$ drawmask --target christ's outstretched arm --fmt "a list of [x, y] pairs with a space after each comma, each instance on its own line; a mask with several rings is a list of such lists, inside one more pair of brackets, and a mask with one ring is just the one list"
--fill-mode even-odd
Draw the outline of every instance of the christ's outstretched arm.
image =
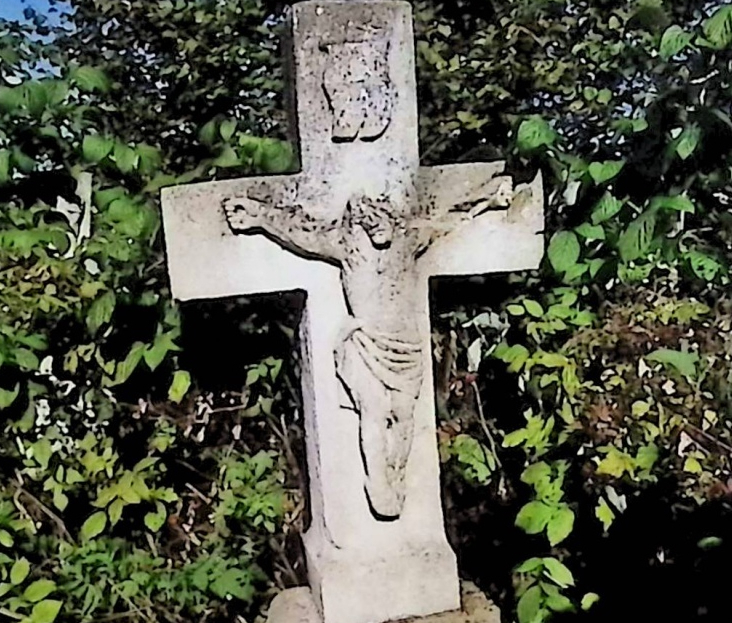
[[451, 233], [467, 222], [479, 217], [486, 212], [494, 210], [504, 210], [510, 207], [514, 196], [513, 184], [511, 176], [496, 176], [479, 185], [463, 187], [463, 193], [451, 198], [449, 203], [438, 200], [433, 201], [426, 206], [426, 219], [414, 223], [419, 228], [419, 248], [420, 252], [425, 250], [436, 240]]
[[306, 212], [297, 197], [297, 188], [275, 189], [266, 182], [250, 189], [246, 196], [226, 198], [222, 202], [230, 228], [237, 233], [256, 233], [260, 231], [283, 246], [306, 255], [313, 255], [326, 260], [340, 260], [342, 255], [340, 222], [315, 218]]

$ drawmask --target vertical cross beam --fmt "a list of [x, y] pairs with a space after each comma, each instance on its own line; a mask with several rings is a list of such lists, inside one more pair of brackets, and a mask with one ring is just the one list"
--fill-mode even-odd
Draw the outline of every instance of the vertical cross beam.
[[[542, 202], [540, 178], [514, 192], [501, 163], [419, 167], [417, 113], [410, 4], [388, 0], [339, 1], [313, 0], [294, 5], [292, 16], [292, 49], [302, 172], [292, 175], [249, 178], [166, 189], [163, 193], [163, 218], [173, 294], [181, 300], [304, 289], [308, 294], [301, 327], [302, 385], [312, 523], [304, 537], [311, 591], [324, 623], [375, 623], [458, 608], [459, 590], [455, 557], [446, 540], [441, 507], [435, 427], [427, 287], [431, 275], [464, 274], [533, 268], [541, 257]], [[381, 415], [392, 431], [376, 430], [385, 439], [406, 422], [394, 460], [407, 463], [380, 480], [378, 446], [363, 429]]]

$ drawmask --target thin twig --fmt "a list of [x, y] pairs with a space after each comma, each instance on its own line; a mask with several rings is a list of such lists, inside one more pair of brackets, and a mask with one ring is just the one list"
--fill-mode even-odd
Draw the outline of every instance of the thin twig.
[[75, 545], [75, 541], [60, 517], [44, 504], [36, 497], [24, 488], [20, 483], [22, 483], [22, 477], [20, 473], [16, 471], [16, 475], [19, 484], [15, 485], [18, 494], [27, 496], [41, 511], [55, 523], [62, 534], [66, 536], [71, 543]]
[[488, 426], [484, 415], [480, 393], [476, 381], [472, 380], [470, 384], [473, 389], [479, 417], [482, 429], [488, 440], [490, 445], [491, 451], [493, 453], [496, 463], [499, 468], [503, 467], [497, 452], [497, 447], [493, 436]]
[[185, 486], [201, 499], [209, 506], [213, 505], [212, 504], [212, 500], [206, 496], [194, 486], [190, 483], [186, 482]]

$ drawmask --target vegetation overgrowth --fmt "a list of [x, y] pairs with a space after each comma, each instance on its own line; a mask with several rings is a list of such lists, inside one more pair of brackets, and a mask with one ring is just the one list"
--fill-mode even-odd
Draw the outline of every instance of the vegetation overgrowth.
[[[732, 228], [731, 98], [732, 6], [719, 2], [644, 0], [461, 0], [445, 3], [414, 1], [423, 163], [504, 159], [519, 182], [543, 170], [547, 197], [547, 256], [539, 272], [435, 283], [433, 307], [436, 397], [447, 522], [463, 573], [500, 604], [506, 621], [647, 619], [726, 620], [725, 561], [732, 554], [731, 501], [732, 302], [729, 292]], [[287, 142], [279, 45], [284, 6], [257, 0], [73, 0], [73, 12], [57, 26], [31, 11], [23, 24], [0, 22], [0, 536], [0, 617], [31, 623], [94, 621], [242, 621], [256, 618], [274, 591], [305, 579], [297, 535], [307, 523], [295, 338], [301, 295], [175, 305], [170, 296], [160, 229], [159, 191], [163, 186], [258, 173], [280, 173], [297, 169], [297, 147]]]

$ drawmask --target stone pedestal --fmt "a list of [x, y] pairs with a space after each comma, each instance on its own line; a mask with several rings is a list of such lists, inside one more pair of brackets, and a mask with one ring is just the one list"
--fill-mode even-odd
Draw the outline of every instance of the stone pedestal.
[[[456, 610], [452, 610], [424, 617], [401, 619], [402, 623], [501, 623], [500, 610], [475, 585], [469, 582], [462, 582], [461, 587], [462, 607]], [[309, 588], [305, 587], [299, 587], [286, 590], [277, 595], [270, 605], [267, 623], [322, 623], [321, 619]], [[352, 598], [343, 594], [341, 608], [347, 610], [352, 602]], [[368, 588], [363, 586], [364, 594], [368, 594]], [[393, 598], [398, 599], [398, 595], [394, 594]], [[430, 595], [423, 595], [425, 599]]]

